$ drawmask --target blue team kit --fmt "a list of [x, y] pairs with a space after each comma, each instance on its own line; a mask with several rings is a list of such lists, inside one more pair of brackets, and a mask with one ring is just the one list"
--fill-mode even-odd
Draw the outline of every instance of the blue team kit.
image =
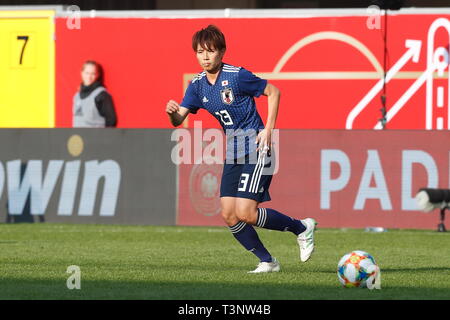
[[227, 137], [227, 152], [223, 172], [220, 193], [220, 197], [236, 197], [247, 198], [262, 202], [270, 200], [269, 187], [272, 179], [271, 168], [273, 168], [274, 154], [269, 154], [257, 151], [255, 142], [258, 132], [264, 129], [264, 124], [257, 111], [254, 97], [259, 97], [264, 91], [268, 81], [256, 76], [244, 68], [223, 63], [215, 83], [212, 84], [208, 81], [205, 70], [194, 77], [187, 89], [181, 105], [187, 108], [194, 114], [201, 108], [206, 110], [219, 121]]

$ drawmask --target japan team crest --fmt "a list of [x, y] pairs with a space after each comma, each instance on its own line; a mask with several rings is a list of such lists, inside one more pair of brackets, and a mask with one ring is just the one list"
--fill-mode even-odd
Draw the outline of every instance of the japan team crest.
[[230, 105], [234, 100], [234, 96], [233, 92], [231, 88], [227, 88], [221, 91], [221, 96], [223, 103]]

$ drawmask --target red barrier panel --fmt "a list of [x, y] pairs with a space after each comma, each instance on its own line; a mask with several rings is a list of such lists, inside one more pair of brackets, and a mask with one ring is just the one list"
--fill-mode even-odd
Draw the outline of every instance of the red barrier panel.
[[[313, 128], [326, 129], [359, 128], [372, 129], [381, 116], [380, 101], [383, 58], [383, 29], [368, 29], [366, 16], [336, 16], [332, 17], [283, 18], [160, 19], [152, 18], [81, 18], [81, 29], [68, 29], [64, 18], [56, 18], [56, 127], [71, 127], [71, 109], [72, 97], [79, 83], [79, 73], [82, 62], [87, 59], [95, 59], [104, 65], [107, 86], [113, 96], [118, 111], [119, 127], [135, 128], [140, 127], [162, 128], [171, 127], [164, 112], [165, 103], [170, 99], [181, 100], [184, 88], [192, 74], [200, 71], [189, 41], [195, 31], [212, 23], [218, 25], [226, 35], [228, 48], [224, 60], [228, 63], [244, 67], [268, 79], [281, 89], [282, 95], [280, 112], [277, 124], [279, 128]], [[387, 92], [388, 128], [413, 129], [450, 128], [448, 68], [443, 62], [448, 51], [450, 32], [450, 15], [399, 14], [389, 16], [388, 53], [388, 88]], [[194, 119], [203, 121], [203, 127], [217, 127], [218, 123], [202, 110]], [[266, 119], [267, 99], [261, 97], [257, 102], [262, 118]]]
[[[450, 131], [383, 131], [361, 130], [348, 131], [342, 130], [280, 130], [279, 170], [273, 179], [270, 192], [273, 201], [262, 203], [263, 207], [273, 208], [296, 218], [315, 217], [321, 227], [342, 227], [361, 228], [369, 226], [381, 226], [387, 228], [402, 228], [435, 229], [438, 222], [438, 213], [424, 213], [417, 210], [414, 197], [420, 187], [431, 187], [448, 188], [450, 184]], [[220, 213], [219, 190], [221, 175], [221, 165], [189, 165], [181, 164], [179, 168], [179, 195], [177, 223], [181, 225], [224, 225]]]

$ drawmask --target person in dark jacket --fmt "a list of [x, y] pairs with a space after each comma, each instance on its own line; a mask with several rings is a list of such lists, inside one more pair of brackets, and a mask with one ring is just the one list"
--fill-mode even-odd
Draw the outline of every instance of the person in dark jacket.
[[92, 127], [97, 128], [112, 127], [116, 127], [117, 123], [117, 117], [112, 98], [106, 89], [103, 84], [103, 71], [101, 65], [94, 61], [89, 60], [84, 63], [81, 72], [81, 76], [82, 82], [79, 91], [74, 95], [73, 102], [73, 127]]

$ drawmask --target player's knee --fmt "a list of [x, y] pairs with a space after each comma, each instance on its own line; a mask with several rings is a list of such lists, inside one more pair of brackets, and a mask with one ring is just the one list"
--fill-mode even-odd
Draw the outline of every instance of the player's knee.
[[236, 216], [234, 212], [235, 211], [227, 210], [223, 209], [221, 212], [222, 217], [226, 224], [230, 226], [235, 225], [239, 220]]
[[240, 208], [238, 207], [236, 211], [236, 215], [239, 220], [249, 224], [254, 224], [255, 221], [253, 211], [248, 208]]

